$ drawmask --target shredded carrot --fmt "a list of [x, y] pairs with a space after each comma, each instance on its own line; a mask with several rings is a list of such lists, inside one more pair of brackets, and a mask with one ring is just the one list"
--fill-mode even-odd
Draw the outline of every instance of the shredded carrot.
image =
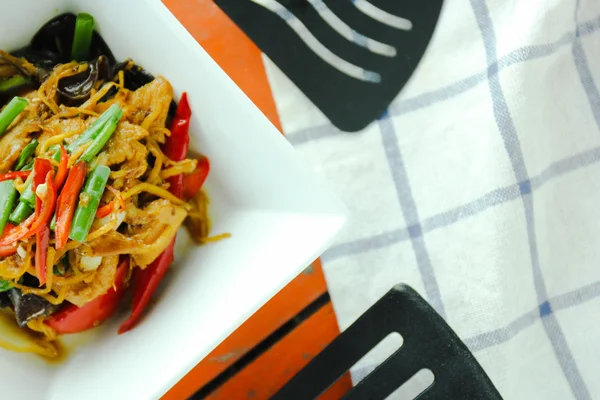
[[98, 101], [107, 94], [110, 89], [117, 86], [114, 82], [110, 82], [106, 84], [101, 88], [101, 89], [87, 100], [84, 104], [79, 107], [79, 109], [88, 109], [93, 106], [95, 106]]
[[154, 165], [148, 177], [147, 181], [150, 183], [155, 184], [158, 180], [160, 176], [160, 172], [166, 160], [168, 160], [166, 156], [163, 154], [155, 140], [148, 138], [147, 143], [148, 150], [154, 155], [155, 159]]
[[63, 143], [64, 139], [71, 137], [77, 134], [81, 133], [74, 130], [72, 131], [68, 131], [65, 133], [53, 136], [44, 141], [43, 143], [40, 147], [39, 153], [37, 154], [44, 154], [51, 146]]
[[158, 186], [147, 183], [141, 183], [136, 185], [127, 191], [122, 194], [123, 199], [127, 199], [141, 192], [147, 192], [170, 201], [172, 203], [176, 205], [183, 206], [187, 206], [187, 204], [182, 200], [178, 198], [166, 190]]
[[56, 281], [55, 283], [55, 287], [58, 285], [62, 287], [63, 286], [68, 287], [91, 278], [94, 274], [92, 273], [81, 273], [77, 274], [74, 274], [68, 277], [58, 277], [60, 276], [55, 277]]
[[207, 243], [220, 241], [231, 237], [231, 234], [229, 233], [223, 233], [221, 234], [212, 236], [204, 238], [201, 240], [203, 243]]
[[141, 126], [146, 129], [149, 129], [152, 125], [156, 119], [162, 112], [162, 106], [160, 105], [159, 104], [157, 100], [153, 98], [153, 100], [151, 104], [151, 110], [152, 110], [151, 114], [146, 117], [142, 123]]
[[[51, 287], [49, 286], [42, 288], [43, 289], [37, 288], [31, 288], [31, 287], [19, 284], [15, 279], [11, 283], [12, 286], [16, 288], [21, 289], [23, 293], [28, 294], [32, 294], [40, 296], [46, 295], [51, 292]], [[27, 272], [31, 273], [30, 274], [35, 276], [35, 270], [31, 270]]]
[[28, 328], [36, 332], [42, 333], [48, 340], [52, 341], [56, 339], [58, 334], [54, 331], [51, 327], [44, 323], [44, 318], [39, 318], [29, 321], [27, 324]]
[[79, 158], [92, 143], [93, 142], [89, 142], [82, 144], [77, 150], [73, 152], [69, 158], [68, 164], [69, 168], [73, 166], [77, 161]]
[[106, 188], [114, 195], [116, 200], [117, 200], [120, 207], [120, 209], [125, 210], [126, 206], [125, 207], [125, 202], [121, 194], [121, 192], [116, 189], [112, 186], [111, 185], [107, 185]]
[[185, 159], [184, 161], [178, 162], [173, 166], [167, 169], [164, 169], [161, 173], [161, 178], [166, 179], [170, 177], [182, 174], [189, 174], [195, 170], [197, 165], [197, 160], [189, 159]]
[[111, 219], [109, 223], [103, 225], [95, 231], [94, 232], [90, 232], [86, 238], [86, 242], [90, 242], [95, 239], [101, 236], [114, 229], [116, 225], [117, 221], [117, 212], [113, 211]]

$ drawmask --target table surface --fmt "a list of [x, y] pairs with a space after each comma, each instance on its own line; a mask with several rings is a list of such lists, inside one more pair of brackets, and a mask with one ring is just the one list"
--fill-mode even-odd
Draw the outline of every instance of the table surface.
[[[340, 333], [329, 297], [321, 265], [318, 259], [241, 326], [192, 370], [164, 396], [162, 400], [181, 400], [196, 394], [195, 398], [222, 399], [268, 399]], [[281, 132], [281, 126], [262, 60], [261, 52], [211, 0], [162, 0], [192, 35]], [[350, 378], [346, 374], [319, 398], [323, 400], [338, 399], [351, 388]]]

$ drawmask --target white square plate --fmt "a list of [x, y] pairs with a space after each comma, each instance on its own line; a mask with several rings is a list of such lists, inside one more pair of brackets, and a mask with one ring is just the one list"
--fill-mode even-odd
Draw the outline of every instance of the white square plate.
[[297, 157], [289, 144], [158, 0], [44, 0], [21, 0], [2, 3], [0, 15], [0, 49], [12, 50], [27, 44], [37, 29], [54, 16], [66, 12], [88, 12], [94, 16], [99, 31], [118, 59], [130, 57], [152, 73], [165, 76], [173, 85], [177, 99], [184, 90], [188, 92], [193, 112], [191, 130], [192, 148], [210, 157], [212, 170], [207, 182], [214, 233], [231, 232], [231, 239], [201, 247], [186, 248], [177, 252], [178, 258], [167, 278], [158, 302], [140, 325], [130, 333], [118, 337], [116, 330], [124, 315], [98, 329], [60, 365], [50, 365], [33, 356], [0, 351], [0, 384], [3, 396], [18, 399], [135, 399], [158, 398], [229, 334], [323, 251], [343, 225], [347, 209]]

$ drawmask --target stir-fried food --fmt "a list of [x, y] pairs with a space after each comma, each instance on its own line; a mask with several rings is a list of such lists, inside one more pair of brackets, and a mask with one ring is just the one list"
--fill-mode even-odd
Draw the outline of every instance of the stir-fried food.
[[172, 261], [177, 230], [185, 224], [196, 241], [202, 243], [208, 239], [207, 200], [201, 189], [210, 168], [206, 157], [188, 158], [190, 107], [185, 92], [177, 105], [173, 99], [173, 89], [165, 78], [152, 76], [130, 60], [118, 64], [102, 39], [93, 29], [93, 20], [88, 14], [65, 14], [49, 22], [35, 35], [29, 47], [10, 53], [0, 50], [0, 304], [4, 320], [8, 312], [33, 339], [26, 346], [2, 337], [5, 329], [0, 329], [0, 345], [20, 351], [29, 351], [52, 357], [58, 352], [51, 342], [59, 335], [79, 332], [95, 327], [113, 315], [127, 288], [133, 291], [132, 314], [118, 332], [125, 332], [135, 326]]

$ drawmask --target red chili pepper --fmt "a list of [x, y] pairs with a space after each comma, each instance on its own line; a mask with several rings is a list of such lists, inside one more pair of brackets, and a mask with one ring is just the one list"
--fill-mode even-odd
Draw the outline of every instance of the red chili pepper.
[[55, 245], [57, 250], [62, 249], [67, 243], [74, 212], [76, 208], [80, 192], [85, 180], [86, 170], [86, 162], [80, 161], [73, 166], [69, 173], [63, 189], [58, 199], [57, 206], [57, 213], [55, 233], [56, 243]]
[[[175, 237], [172, 242], [158, 258], [144, 269], [134, 269], [133, 274], [133, 303], [131, 316], [120, 327], [117, 333], [121, 334], [130, 330], [137, 324], [157, 287], [174, 259], [174, 251]], [[171, 136], [167, 140], [163, 148], [165, 155], [174, 161], [181, 161], [187, 157], [189, 142], [189, 135], [188, 131], [191, 117], [191, 111], [186, 93], [183, 93], [171, 126]], [[169, 178], [170, 186], [168, 190], [180, 199], [183, 194], [183, 174]]]
[[5, 229], [3, 234], [0, 240], [0, 247], [7, 246], [12, 246], [12, 244], [21, 238], [25, 237], [29, 231], [32, 224], [36, 218], [35, 214], [31, 214], [27, 219], [17, 226], [10, 229]]
[[[37, 207], [38, 203], [36, 199], [36, 210], [37, 218], [32, 225], [27, 236], [28, 237], [39, 231], [49, 224], [55, 210], [57, 193], [53, 182], [54, 178], [54, 172], [50, 171], [47, 176], [46, 181], [46, 185], [47, 189], [46, 194], [46, 198], [42, 201], [40, 201], [40, 207]], [[37, 212], [37, 208], [39, 208], [39, 213]]]
[[16, 253], [17, 251], [17, 247], [12, 245], [7, 245], [5, 246], [0, 246], [0, 257], [7, 257], [12, 255]]
[[55, 185], [57, 192], [59, 191], [65, 181], [67, 177], [68, 169], [68, 161], [69, 157], [63, 145], [61, 143], [60, 148], [60, 163], [57, 172], [55, 180]]
[[32, 189], [35, 193], [38, 185], [45, 183], [47, 175], [52, 170], [52, 166], [49, 160], [43, 159], [35, 159], [33, 169], [34, 174], [33, 176]]
[[[47, 253], [49, 244], [50, 234], [49, 227], [46, 225], [36, 233], [36, 242], [35, 265], [36, 273], [41, 287], [46, 283], [47, 270]], [[34, 172], [32, 186], [34, 194], [39, 186], [45, 183], [47, 187], [46, 194], [52, 189], [48, 186], [53, 186], [52, 177], [52, 168], [51, 164], [48, 160], [40, 159], [36, 159], [34, 163]], [[36, 196], [35, 214], [39, 221], [44, 202], [47, 202], [47, 197], [42, 201], [39, 196]]]
[[183, 196], [188, 199], [194, 197], [198, 193], [205, 181], [208, 175], [210, 170], [210, 166], [208, 158], [202, 156], [198, 161], [196, 169], [190, 174], [183, 176]]
[[109, 203], [99, 208], [98, 209], [96, 213], [96, 218], [103, 218], [109, 215], [112, 211], [114, 207], [114, 203], [112, 202]]
[[32, 190], [36, 191], [38, 185], [42, 182], [41, 177], [45, 177], [46, 191], [46, 195], [43, 201], [36, 196], [36, 213], [29, 217], [16, 228], [6, 232], [0, 240], [0, 246], [8, 245], [20, 240], [26, 239], [41, 231], [45, 227], [47, 226], [53, 214], [56, 202], [56, 190], [53, 183], [54, 175], [49, 161], [44, 159], [36, 159], [34, 163], [34, 175], [32, 185]]
[[59, 334], [70, 334], [85, 331], [93, 328], [99, 325], [111, 317], [116, 311], [125, 291], [125, 281], [129, 268], [129, 257], [123, 257], [119, 263], [116, 273], [114, 287], [110, 289], [107, 293], [91, 301], [80, 308], [71, 304], [65, 307], [45, 320], [45, 323], [53, 329]]
[[47, 275], [47, 255], [49, 246], [50, 234], [50, 230], [48, 226], [46, 226], [40, 231], [36, 234], [36, 242], [35, 265], [36, 273], [41, 287], [46, 283]]
[[17, 172], [12, 172], [1, 174], [0, 175], [0, 182], [2, 181], [14, 179], [18, 177], [24, 179], [25, 179], [29, 176], [32, 171], [15, 171]]

